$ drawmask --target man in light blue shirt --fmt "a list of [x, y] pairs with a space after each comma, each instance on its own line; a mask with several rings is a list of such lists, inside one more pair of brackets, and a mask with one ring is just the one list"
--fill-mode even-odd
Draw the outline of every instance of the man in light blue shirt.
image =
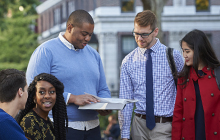
[[111, 111], [80, 110], [78, 108], [79, 105], [91, 104], [89, 103], [99, 101], [91, 95], [87, 95], [84, 93], [89, 93], [99, 97], [106, 98], [112, 97], [107, 86], [101, 59], [97, 51], [88, 45], [94, 30], [94, 22], [90, 14], [83, 10], [77, 10], [72, 12], [68, 19], [67, 23], [67, 27], [65, 32], [61, 32], [58, 37], [50, 40], [42, 44], [36, 49], [32, 55], [28, 65], [27, 72], [27, 80], [28, 84], [32, 81], [35, 76], [41, 73], [48, 73], [53, 75], [57, 77], [64, 85], [64, 91], [63, 95], [67, 105], [68, 125], [67, 140], [85, 140], [101, 140], [100, 132], [98, 114], [105, 115], [109, 114]]
[[[133, 140], [166, 140], [171, 139], [171, 126], [174, 106], [176, 94], [176, 88], [174, 80], [172, 74], [166, 55], [166, 46], [160, 43], [159, 39], [156, 37], [158, 33], [157, 23], [155, 15], [151, 11], [147, 10], [137, 14], [134, 21], [134, 27], [133, 34], [137, 43], [139, 47], [134, 50], [125, 57], [122, 62], [120, 78], [120, 98], [127, 99], [135, 99], [139, 101], [135, 103], [136, 107], [131, 129], [131, 135]], [[149, 129], [146, 125], [146, 96], [150, 94], [149, 91], [146, 91], [146, 71], [148, 68], [146, 62], [149, 54], [151, 55], [152, 61], [152, 74], [153, 80], [151, 81], [153, 84], [152, 89], [153, 87], [153, 104], [152, 102], [153, 110], [153, 122], [155, 118], [155, 125], [153, 129]], [[121, 131], [121, 138], [124, 140], [130, 139], [130, 130], [131, 120], [133, 108], [134, 104], [128, 104], [123, 110], [119, 112], [119, 120]], [[180, 53], [176, 50], [174, 50], [173, 55], [176, 67], [178, 72], [180, 72], [184, 64], [183, 59]], [[151, 53], [148, 54], [149, 50]]]

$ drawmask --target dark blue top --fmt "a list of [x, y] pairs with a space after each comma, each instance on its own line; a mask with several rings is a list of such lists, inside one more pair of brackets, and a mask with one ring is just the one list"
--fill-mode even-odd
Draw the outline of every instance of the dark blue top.
[[120, 135], [120, 128], [118, 122], [117, 124], [113, 124], [109, 131], [110, 131], [110, 134], [108, 135], [106, 135], [106, 139], [109, 140], [117, 140]]
[[[202, 102], [200, 94], [200, 90], [199, 88], [198, 81], [195, 81], [194, 84], [196, 96], [196, 105], [195, 120], [195, 140], [206, 140], [205, 129], [204, 113]], [[201, 70], [199, 70], [198, 73], [201, 76], [206, 74]]]
[[118, 139], [118, 138], [120, 134], [120, 129], [119, 124], [114, 124], [109, 131], [110, 131], [111, 134], [110, 135], [114, 138]]
[[23, 131], [14, 118], [7, 113], [3, 110], [0, 107], [0, 140], [27, 140]]

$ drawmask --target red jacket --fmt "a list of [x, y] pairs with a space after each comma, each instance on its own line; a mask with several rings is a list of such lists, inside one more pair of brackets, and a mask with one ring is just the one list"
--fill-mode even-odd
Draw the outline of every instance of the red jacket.
[[[193, 68], [190, 69], [190, 76], [188, 80], [187, 78], [187, 84], [185, 88], [182, 88], [180, 84], [177, 87], [177, 94], [175, 106], [174, 111], [172, 126], [172, 140], [195, 140], [195, 121], [194, 119], [196, 107], [196, 95], [194, 87], [194, 81], [198, 81], [199, 88], [204, 111], [205, 126], [206, 140], [220, 140], [220, 91], [218, 88], [215, 77], [213, 77], [213, 76], [210, 69], [206, 67], [205, 67], [201, 70], [206, 74], [204, 77], [200, 78], [197, 76]], [[178, 84], [182, 83], [182, 78], [178, 79]]]

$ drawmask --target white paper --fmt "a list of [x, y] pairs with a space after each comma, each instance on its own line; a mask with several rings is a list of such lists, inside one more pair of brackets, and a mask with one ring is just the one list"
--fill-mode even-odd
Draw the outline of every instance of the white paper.
[[94, 97], [100, 101], [100, 102], [95, 103], [87, 104], [83, 106], [79, 106], [78, 110], [79, 109], [83, 109], [94, 110], [120, 110], [124, 108], [127, 103], [130, 103], [137, 102], [137, 100], [127, 99], [111, 98], [101, 98], [97, 96], [89, 94], [90, 93], [84, 93], [90, 95]]
[[101, 101], [98, 103], [121, 103], [125, 104], [128, 103], [137, 102], [137, 100], [130, 99], [126, 99], [114, 98], [101, 98], [97, 96], [87, 93], [84, 93], [90, 95], [94, 97], [99, 100]]

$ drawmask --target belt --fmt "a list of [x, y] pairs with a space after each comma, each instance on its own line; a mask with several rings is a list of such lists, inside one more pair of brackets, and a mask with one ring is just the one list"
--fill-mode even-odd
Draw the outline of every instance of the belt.
[[[163, 117], [155, 116], [155, 123], [161, 123], [172, 122], [173, 117]], [[146, 115], [138, 114], [137, 113], [134, 115], [138, 116], [138, 117], [146, 120]]]

